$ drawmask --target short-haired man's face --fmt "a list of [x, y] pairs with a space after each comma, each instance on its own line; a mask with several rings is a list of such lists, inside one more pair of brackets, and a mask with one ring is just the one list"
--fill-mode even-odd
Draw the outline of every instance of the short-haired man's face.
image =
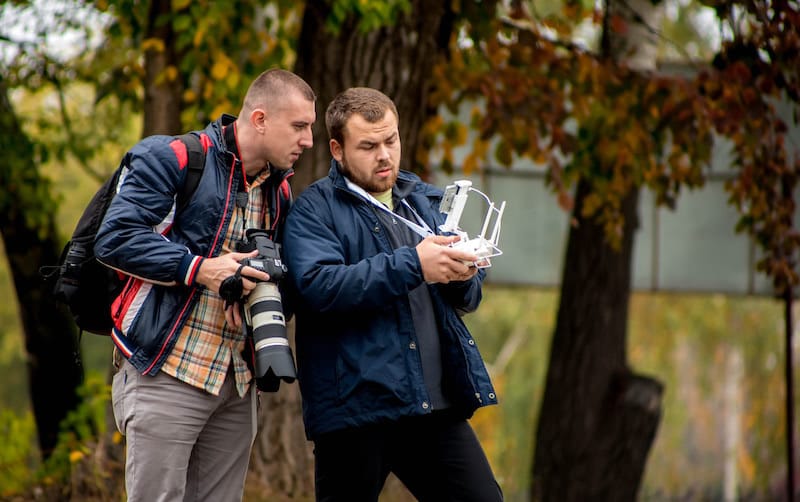
[[315, 103], [307, 99], [297, 90], [291, 90], [279, 104], [271, 106], [264, 119], [263, 149], [266, 157], [270, 164], [281, 169], [288, 169], [296, 162], [304, 150], [313, 147], [312, 126], [316, 118]]
[[355, 114], [348, 119], [343, 132], [344, 147], [335, 140], [330, 141], [331, 154], [342, 166], [345, 175], [354, 183], [370, 193], [375, 194], [383, 193], [392, 188], [398, 176], [401, 157], [401, 146], [397, 119], [392, 111], [387, 110], [382, 119], [374, 123], [367, 122], [361, 115]]

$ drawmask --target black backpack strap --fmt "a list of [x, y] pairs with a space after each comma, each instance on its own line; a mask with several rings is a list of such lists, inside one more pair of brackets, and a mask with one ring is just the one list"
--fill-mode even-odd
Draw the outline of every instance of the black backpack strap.
[[186, 179], [177, 196], [176, 208], [176, 212], [180, 212], [184, 209], [198, 185], [205, 166], [206, 154], [199, 137], [192, 133], [188, 133], [176, 137], [186, 144], [188, 159]]

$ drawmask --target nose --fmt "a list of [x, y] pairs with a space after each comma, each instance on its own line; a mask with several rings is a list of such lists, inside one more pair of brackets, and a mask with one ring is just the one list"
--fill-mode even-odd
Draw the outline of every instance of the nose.
[[377, 149], [377, 155], [378, 160], [388, 160], [390, 157], [389, 149], [386, 145], [382, 144], [380, 144]]
[[304, 131], [301, 136], [299, 144], [303, 148], [307, 149], [313, 147], [313, 136], [311, 126], [308, 126]]

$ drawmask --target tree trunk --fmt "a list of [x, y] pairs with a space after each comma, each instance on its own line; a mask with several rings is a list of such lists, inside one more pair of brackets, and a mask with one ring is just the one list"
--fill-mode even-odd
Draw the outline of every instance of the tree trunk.
[[412, 0], [410, 13], [397, 19], [392, 25], [363, 34], [357, 26], [358, 20], [349, 17], [337, 35], [332, 34], [324, 27], [330, 11], [329, 2], [307, 2], [298, 47], [298, 56], [295, 71], [307, 81], [317, 94], [317, 120], [314, 126], [315, 147], [297, 163], [293, 186], [297, 194], [313, 181], [327, 174], [330, 164], [330, 155], [324, 117], [328, 105], [338, 93], [350, 87], [365, 86], [376, 88], [394, 100], [399, 114], [399, 124], [403, 155], [402, 168], [424, 175], [427, 167], [418, 164], [415, 159], [421, 126], [437, 110], [427, 107], [427, 97], [432, 84], [431, 69], [447, 52], [454, 19], [450, 0]]
[[[648, 454], [660, 420], [663, 386], [657, 380], [632, 373], [626, 357], [628, 305], [631, 292], [631, 274], [633, 243], [638, 221], [639, 188], [634, 186], [622, 201], [624, 224], [620, 250], [615, 250], [606, 241], [603, 225], [581, 216], [583, 203], [592, 186], [582, 178], [578, 183], [573, 217], [577, 224], [570, 229], [561, 288], [561, 298], [552, 343], [545, 390], [536, 435], [531, 495], [533, 501], [636, 500]], [[626, 59], [629, 66], [641, 70], [655, 67], [654, 45], [648, 37], [648, 26], [653, 26], [660, 12], [650, 0], [632, 0], [619, 7], [614, 1], [607, 3], [606, 19], [617, 14], [627, 21], [628, 30], [614, 34], [605, 23], [602, 45], [606, 56]]]
[[[175, 42], [175, 35], [170, 22], [164, 22], [163, 18], [171, 14], [171, 2], [167, 0], [154, 0], [150, 5], [148, 16], [148, 24], [145, 39], [155, 39], [163, 41], [163, 48], [153, 48], [145, 51], [144, 63], [145, 73], [145, 86], [143, 115], [144, 119], [142, 137], [157, 134], [175, 135], [183, 133], [181, 121], [181, 97], [184, 91], [183, 82], [178, 76], [177, 67], [179, 59]], [[176, 68], [174, 72], [166, 71], [170, 68]]]
[[574, 213], [577, 223], [570, 231], [562, 283], [562, 290], [536, 437], [533, 478], [532, 501], [635, 500], [647, 454], [660, 418], [661, 386], [657, 381], [630, 373], [625, 356], [633, 238], [637, 223], [636, 208], [639, 191], [634, 191], [624, 199], [625, 229], [620, 251], [606, 245], [603, 226], [580, 217], [582, 201], [589, 192], [588, 183], [581, 181], [578, 186]]
[[34, 152], [34, 147], [22, 131], [12, 108], [5, 83], [0, 76], [0, 127], [4, 132], [0, 137], [0, 150], [5, 152], [0, 159], [0, 185], [6, 188], [5, 196], [0, 201], [0, 230], [6, 255], [9, 261], [20, 310], [20, 316], [28, 359], [29, 386], [39, 445], [43, 457], [48, 458], [57, 442], [62, 420], [80, 403], [76, 390], [84, 377], [74, 325], [63, 309], [57, 305], [49, 291], [50, 285], [42, 280], [38, 268], [43, 264], [54, 264], [58, 262], [60, 245], [52, 212], [46, 213], [45, 194], [36, 193], [37, 187], [46, 186], [39, 174]]
[[[306, 439], [303, 425], [299, 387], [297, 383], [289, 384], [282, 382], [277, 393], [260, 393], [259, 430], [253, 449], [248, 474], [248, 489], [256, 489], [258, 493], [272, 500], [304, 500], [313, 498], [313, 457], [310, 443]], [[294, 346], [294, 320], [286, 324], [291, 345]]]

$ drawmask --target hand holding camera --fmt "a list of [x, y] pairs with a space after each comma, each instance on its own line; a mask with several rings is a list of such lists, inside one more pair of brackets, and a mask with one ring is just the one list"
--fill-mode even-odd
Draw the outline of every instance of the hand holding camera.
[[[296, 370], [286, 331], [286, 325], [278, 282], [285, 276], [286, 270], [280, 255], [280, 246], [272, 241], [266, 231], [258, 229], [249, 229], [245, 232], [247, 240], [239, 245], [239, 251], [246, 253], [239, 263], [236, 272], [222, 282], [219, 293], [226, 303], [226, 319], [228, 315], [228, 305], [238, 315], [237, 304], [243, 310], [247, 335], [252, 337], [255, 354], [254, 368], [257, 386], [261, 391], [277, 392], [281, 380], [291, 383], [296, 379]], [[243, 274], [253, 268], [257, 273], [255, 277], [246, 277], [256, 282], [249, 294], [245, 294]]]
[[226, 254], [213, 258], [208, 258], [203, 261], [197, 273], [197, 282], [210, 290], [219, 292], [224, 281], [234, 275], [241, 269], [240, 273], [244, 280], [240, 297], [246, 295], [255, 287], [256, 281], [264, 280], [268, 280], [269, 277], [267, 273], [256, 269], [242, 269], [241, 260], [255, 256], [255, 252], [245, 253], [235, 252]]

